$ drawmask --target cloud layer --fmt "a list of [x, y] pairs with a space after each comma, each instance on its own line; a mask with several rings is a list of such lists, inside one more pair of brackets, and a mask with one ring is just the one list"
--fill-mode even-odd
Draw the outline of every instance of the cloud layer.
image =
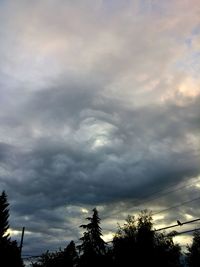
[[[127, 213], [136, 211], [144, 206], [157, 211], [191, 199], [199, 194], [198, 183], [184, 189], [184, 194], [178, 191], [159, 200], [134, 208], [135, 203], [140, 203], [153, 192], [176, 187], [199, 178], [199, 131], [200, 101], [199, 56], [199, 20], [200, 6], [198, 1], [169, 1], [165, 3], [157, 1], [83, 1], [37, 1], [31, 2], [19, 1], [0, 1], [0, 59], [0, 90], [1, 94], [0, 135], [0, 188], [7, 191], [11, 205], [11, 228], [19, 231], [24, 224], [27, 228], [27, 233], [24, 250], [30, 253], [39, 253], [44, 249], [50, 248], [54, 249], [79, 236], [78, 227], [82, 222], [88, 209], [98, 206], [105, 221], [104, 225], [108, 234], [117, 221], [123, 220]], [[165, 216], [160, 223], [175, 221], [177, 214], [184, 219], [186, 215], [196, 217], [195, 202]], [[37, 247], [38, 242], [42, 243], [41, 248]]]

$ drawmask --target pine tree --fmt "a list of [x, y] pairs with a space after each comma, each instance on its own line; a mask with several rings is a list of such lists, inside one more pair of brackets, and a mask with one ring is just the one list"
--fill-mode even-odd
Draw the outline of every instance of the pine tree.
[[105, 243], [101, 236], [102, 236], [102, 230], [100, 226], [100, 220], [97, 209], [95, 208], [94, 207], [92, 217], [87, 217], [86, 219], [90, 222], [87, 224], [79, 226], [84, 229], [85, 229], [85, 231], [80, 239], [82, 242], [82, 244], [78, 246], [81, 255], [80, 258], [80, 266], [99, 266], [100, 262], [101, 262], [105, 255], [106, 250], [105, 247]]
[[11, 241], [11, 240], [8, 233], [7, 232], [9, 228], [9, 224], [8, 220], [9, 216], [9, 204], [7, 200], [7, 196], [4, 190], [0, 196], [0, 266], [9, 267], [23, 267], [23, 263], [21, 257], [19, 248], [16, 241]]
[[9, 205], [7, 201], [7, 196], [4, 190], [0, 196], [0, 240], [5, 240], [9, 239], [9, 234], [6, 233], [9, 228], [8, 217], [9, 219], [9, 208], [8, 210]]

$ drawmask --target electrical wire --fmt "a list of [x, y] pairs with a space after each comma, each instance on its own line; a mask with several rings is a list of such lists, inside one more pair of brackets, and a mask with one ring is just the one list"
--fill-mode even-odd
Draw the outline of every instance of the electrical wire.
[[[186, 230], [188, 231], [176, 232], [176, 231], [172, 233], [171, 234], [172, 237], [179, 235], [188, 233], [198, 231], [200, 230], [200, 228], [194, 228], [196, 229]], [[23, 255], [22, 258], [28, 260], [32, 258], [38, 258], [42, 256], [40, 255]], [[200, 220], [200, 219], [194, 219], [196, 220], [188, 221], [181, 224], [186, 224], [194, 222]], [[161, 230], [174, 227], [173, 225], [171, 226], [169, 226], [165, 228], [154, 230], [155, 231], [161, 231]], [[108, 241], [105, 243], [110, 243], [113, 241]], [[166, 235], [169, 236], [170, 236], [170, 234]], [[177, 224], [176, 226], [178, 226]]]
[[196, 228], [194, 229], [193, 229], [181, 232], [176, 232], [171, 235], [175, 236], [188, 233], [198, 231], [200, 230], [200, 228]]
[[182, 206], [185, 204], [186, 204], [196, 201], [200, 199], [200, 197], [187, 201], [183, 202], [177, 205], [173, 206], [170, 207], [159, 211], [152, 214], [152, 216], [156, 215], [169, 210]]
[[[167, 188], [166, 188], [163, 190], [159, 190], [145, 196], [146, 199], [143, 201], [142, 202], [138, 201], [138, 203], [136, 202], [137, 207], [142, 205], [150, 201], [162, 198], [162, 197], [172, 193], [176, 192], [180, 190], [191, 186], [196, 184], [197, 181], [194, 182], [190, 183], [189, 183], [185, 185], [172, 190], [166, 192], [166, 190], [167, 190], [173, 186], [175, 186], [179, 184], [180, 183], [175, 183], [171, 185]], [[153, 196], [157, 194], [161, 194], [159, 193], [164, 192], [160, 195], [152, 198], [150, 197]], [[111, 218], [109, 216], [104, 216], [103, 219]], [[125, 210], [128, 211], [132, 209], [132, 207], [127, 209]], [[117, 210], [114, 214], [114, 215], [118, 213], [118, 211]], [[158, 213], [153, 213], [155, 214], [151, 214], [154, 215]], [[159, 214], [161, 212], [160, 210]]]
[[[188, 187], [193, 185], [197, 183], [195, 182], [193, 182], [177, 188], [166, 192], [168, 189], [175, 185], [179, 185], [176, 183], [174, 184], [169, 186], [166, 190], [166, 188], [163, 190], [159, 190], [145, 196], [147, 199], [137, 205], [143, 205], [143, 204], [148, 202], [149, 201], [162, 198], [162, 197]], [[200, 197], [187, 201], [183, 202], [179, 204], [159, 211], [152, 214], [152, 215], [156, 215], [161, 213], [181, 206], [185, 204], [192, 203], [190, 202], [196, 201], [200, 199]], [[158, 229], [153, 230], [155, 231], [159, 231], [179, 226], [179, 224], [175, 224], [170, 226]], [[32, 255], [34, 256], [28, 255], [23, 255], [25, 256], [21, 256], [25, 259], [32, 258], [36, 258], [42, 256], [40, 255]], [[192, 230], [186, 231], [176, 234], [188, 233], [195, 230], [196, 229]], [[191, 221], [182, 223], [183, 224], [184, 224], [200, 220], [200, 219], [196, 219]], [[151, 198], [151, 196], [152, 196], [162, 193], [161, 195]], [[103, 218], [105, 219], [110, 218], [107, 216]], [[113, 242], [111, 241], [107, 241], [106, 243]], [[200, 230], [200, 228], [197, 228], [196, 230]], [[130, 209], [131, 208], [127, 209], [130, 210]], [[74, 226], [73, 229], [75, 228]]]
[[198, 221], [200, 221], [200, 218], [192, 220], [189, 221], [183, 222], [180, 223], [180, 222], [176, 224], [169, 226], [157, 229], [153, 230], [156, 231], [154, 232], [164, 230], [175, 227], [180, 226], [191, 223]]
[[[184, 186], [177, 188], [176, 189], [165, 192], [160, 196], [154, 197], [155, 198], [150, 198], [148, 201], [148, 199], [138, 205], [142, 205], [150, 200], [150, 201], [154, 200], [159, 199], [164, 196], [178, 191], [182, 189], [186, 188], [193, 185], [194, 184], [196, 184], [196, 182], [194, 183], [188, 184]], [[158, 194], [159, 192], [163, 192], [161, 191], [157, 191]], [[151, 194], [153, 195], [156, 194], [156, 193]]]

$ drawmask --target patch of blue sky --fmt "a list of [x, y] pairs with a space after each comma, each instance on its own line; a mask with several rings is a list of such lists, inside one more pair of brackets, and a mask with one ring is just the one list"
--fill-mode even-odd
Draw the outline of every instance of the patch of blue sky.
[[[200, 50], [194, 49], [193, 46], [193, 42], [195, 38], [199, 35], [200, 35], [200, 27], [196, 27], [192, 32], [190, 36], [187, 37], [184, 41], [188, 51], [186, 55], [175, 63], [174, 67], [179, 70], [182, 71], [187, 72], [195, 78], [199, 77], [200, 67]], [[176, 40], [180, 42], [182, 41], [180, 40]]]
[[192, 76], [192, 77], [197, 78], [199, 77], [200, 67], [200, 51], [196, 51], [196, 52], [189, 53], [188, 55], [177, 62], [176, 63], [174, 67], [179, 70], [182, 71], [186, 72]]
[[6, 5], [7, 1], [5, 0], [0, 0], [0, 6]]

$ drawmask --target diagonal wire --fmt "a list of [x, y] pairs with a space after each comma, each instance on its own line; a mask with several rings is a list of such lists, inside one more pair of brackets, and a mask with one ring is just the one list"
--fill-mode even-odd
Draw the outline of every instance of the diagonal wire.
[[152, 214], [152, 215], [156, 215], [169, 210], [182, 206], [185, 204], [186, 204], [196, 201], [200, 199], [200, 197], [187, 201], [183, 202], [177, 205], [173, 206], [170, 207], [159, 211]]

